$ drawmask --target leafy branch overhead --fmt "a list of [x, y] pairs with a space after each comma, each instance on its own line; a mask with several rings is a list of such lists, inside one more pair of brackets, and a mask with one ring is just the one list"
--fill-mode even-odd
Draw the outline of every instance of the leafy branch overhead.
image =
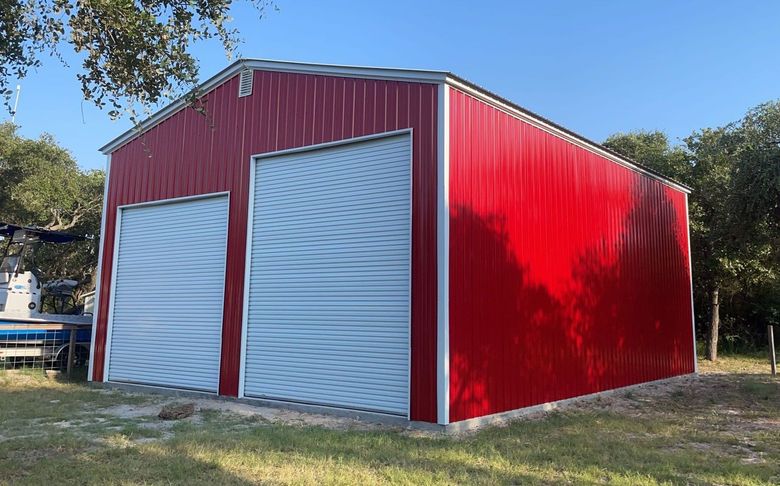
[[[43, 56], [51, 54], [67, 66], [62, 49], [71, 47], [78, 55], [83, 68], [77, 75], [85, 99], [110, 109], [110, 115], [116, 118], [127, 112], [134, 118], [134, 105], [148, 107], [186, 92], [197, 84], [198, 63], [189, 50], [194, 42], [218, 38], [230, 59], [234, 55], [240, 39], [236, 30], [229, 27], [231, 0], [3, 0], [0, 4], [0, 89], [5, 97], [6, 106], [10, 109], [12, 83], [27, 76], [31, 70], [41, 66]], [[273, 4], [272, 0], [248, 0], [261, 14]]]

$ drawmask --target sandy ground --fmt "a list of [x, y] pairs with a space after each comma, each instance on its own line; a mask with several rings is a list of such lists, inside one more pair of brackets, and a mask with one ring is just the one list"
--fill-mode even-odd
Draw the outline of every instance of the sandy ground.
[[[713, 403], [712, 397], [722, 395], [740, 386], [740, 374], [703, 373], [699, 375], [689, 375], [659, 382], [654, 382], [595, 396], [587, 397], [562, 404], [554, 404], [546, 410], [528, 413], [513, 420], [540, 420], [550, 413], [583, 412], [612, 412], [630, 416], [640, 416], [648, 413], [667, 414], [691, 413], [695, 410], [702, 410], [702, 416], [691, 415], [691, 420], [706, 421], [711, 414], [727, 417], [735, 430], [756, 429], [776, 431], [780, 432], [780, 423], [766, 421], [762, 422], [745, 418], [748, 414], [738, 401], [728, 400]], [[94, 411], [99, 414], [128, 419], [140, 418], [155, 419], [142, 421], [144, 426], [165, 430], [171, 427], [173, 421], [165, 421], [155, 418], [165, 404], [194, 403], [196, 414], [184, 420], [197, 423], [203, 411], [214, 411], [253, 418], [255, 422], [304, 426], [319, 426], [332, 429], [396, 429], [400, 427], [380, 423], [371, 417], [357, 418], [324, 414], [308, 413], [281, 408], [270, 407], [229, 400], [204, 398], [195, 399], [179, 398], [152, 395], [152, 401], [144, 405], [121, 405]], [[408, 427], [407, 432], [414, 435], [431, 435], [437, 433]]]

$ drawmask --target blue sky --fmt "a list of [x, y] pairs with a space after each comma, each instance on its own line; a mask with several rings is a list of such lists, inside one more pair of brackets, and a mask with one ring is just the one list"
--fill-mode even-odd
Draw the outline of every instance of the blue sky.
[[[570, 1], [523, 2], [519, 1], [353, 1], [278, 0], [279, 12], [270, 12], [262, 19], [244, 3], [235, 6], [234, 23], [245, 40], [239, 53], [246, 57], [334, 63], [449, 70], [589, 138], [601, 141], [614, 132], [641, 129], [661, 129], [677, 141], [699, 128], [724, 124], [738, 119], [751, 106], [780, 97], [780, 2], [673, 1]], [[16, 122], [25, 136], [34, 137], [48, 131], [87, 168], [104, 167], [104, 158], [96, 149], [131, 126], [128, 120], [111, 121], [106, 113], [83, 101], [73, 68], [63, 68], [53, 59], [45, 58], [45, 66], [22, 81], [22, 94]], [[194, 51], [201, 64], [202, 79], [209, 77], [228, 63], [218, 42], [197, 45]]]

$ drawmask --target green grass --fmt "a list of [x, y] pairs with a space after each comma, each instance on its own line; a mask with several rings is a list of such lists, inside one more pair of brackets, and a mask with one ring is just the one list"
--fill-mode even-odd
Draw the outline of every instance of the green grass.
[[384, 428], [338, 430], [319, 427], [284, 425], [255, 416], [242, 416], [210, 410], [197, 412], [195, 418], [163, 424], [152, 415], [124, 417], [110, 411], [114, 407], [125, 405], [149, 406], [165, 403], [161, 397], [104, 391], [33, 375], [0, 375], [0, 484], [388, 484], [735, 484], [752, 485], [780, 483], [780, 381], [766, 374], [757, 358], [730, 357], [717, 364], [701, 363], [701, 378], [647, 389], [637, 389], [591, 403], [457, 437]]
[[771, 369], [769, 359], [768, 352], [762, 353], [754, 353], [747, 355], [736, 355], [726, 354], [719, 356], [718, 360], [714, 363], [703, 359], [699, 360], [699, 371], [703, 373], [729, 373], [766, 374], [770, 373]]

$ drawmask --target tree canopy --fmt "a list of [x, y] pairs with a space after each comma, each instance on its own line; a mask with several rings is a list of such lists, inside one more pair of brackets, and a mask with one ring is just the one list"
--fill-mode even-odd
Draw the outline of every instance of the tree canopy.
[[722, 333], [733, 346], [755, 345], [762, 336], [766, 324], [780, 324], [780, 102], [771, 102], [754, 107], [739, 121], [726, 126], [695, 131], [679, 145], [672, 145], [663, 132], [637, 132], [610, 136], [604, 143], [607, 147], [690, 186], [692, 190], [689, 201], [692, 255], [694, 270], [694, 287], [698, 328], [709, 332], [708, 357], [717, 359], [718, 339]]
[[689, 183], [691, 176], [689, 156], [682, 147], [671, 145], [665, 133], [658, 131], [640, 131], [629, 133], [618, 133], [607, 138], [603, 145], [608, 148], [680, 182]]
[[41, 226], [47, 229], [64, 231], [94, 238], [65, 246], [49, 245], [42, 247], [38, 253], [37, 262], [43, 274], [44, 280], [68, 277], [82, 282], [80, 290], [91, 290], [95, 284], [94, 279], [97, 262], [98, 238], [100, 227], [104, 181], [104, 172], [99, 170], [82, 171], [68, 151], [59, 146], [51, 136], [45, 134], [36, 140], [27, 139], [19, 135], [14, 124], [0, 124], [0, 190], [0, 221], [17, 224]]
[[[163, 99], [177, 96], [194, 87], [198, 76], [198, 63], [190, 51], [194, 42], [218, 38], [230, 58], [234, 54], [240, 39], [236, 30], [229, 27], [229, 12], [234, 0], [4, 0], [0, 5], [0, 92], [5, 94], [6, 104], [10, 109], [11, 85], [13, 79], [23, 79], [31, 69], [41, 66], [44, 56], [52, 55], [65, 64], [64, 48], [75, 50], [82, 67], [77, 75], [84, 98], [100, 107], [109, 106], [112, 118], [128, 112], [134, 120], [134, 105], [151, 106]], [[269, 0], [249, 0], [262, 14], [273, 3]]]

